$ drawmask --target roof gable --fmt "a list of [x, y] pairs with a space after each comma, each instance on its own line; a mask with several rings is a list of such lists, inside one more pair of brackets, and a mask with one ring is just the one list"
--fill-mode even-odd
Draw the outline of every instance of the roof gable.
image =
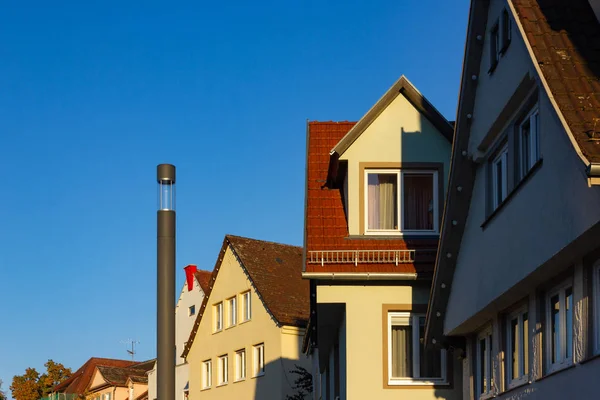
[[403, 74], [394, 84], [356, 124], [337, 143], [329, 153], [334, 154], [342, 155], [389, 105], [401, 94], [421, 113], [427, 118], [448, 141], [452, 141], [453, 131], [453, 127], [441, 114], [410, 82]]
[[255, 292], [261, 300], [266, 310], [273, 318], [278, 325], [289, 325], [303, 327], [307, 324], [309, 312], [309, 282], [302, 279], [301, 273], [302, 267], [302, 248], [300, 247], [253, 239], [230, 235], [226, 235], [216, 263], [208, 284], [208, 291], [205, 295], [188, 340], [181, 356], [185, 358], [190, 350], [201, 322], [226, 252], [229, 247], [237, 259], [243, 271], [249, 279]]
[[63, 393], [84, 394], [91, 383], [92, 377], [97, 366], [100, 365], [125, 367], [137, 364], [136, 362], [129, 360], [124, 360], [101, 358], [92, 357], [85, 363], [68, 379], [53, 388], [52, 391], [56, 393]]

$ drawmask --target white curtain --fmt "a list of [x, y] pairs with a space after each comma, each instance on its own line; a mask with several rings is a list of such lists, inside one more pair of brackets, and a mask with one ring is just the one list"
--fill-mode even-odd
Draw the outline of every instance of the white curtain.
[[391, 338], [392, 346], [392, 377], [413, 377], [412, 368], [412, 330], [411, 326], [392, 326], [391, 332], [392, 336]]
[[397, 229], [397, 201], [396, 197], [397, 191], [397, 174], [368, 174], [368, 229], [381, 230], [388, 230]]

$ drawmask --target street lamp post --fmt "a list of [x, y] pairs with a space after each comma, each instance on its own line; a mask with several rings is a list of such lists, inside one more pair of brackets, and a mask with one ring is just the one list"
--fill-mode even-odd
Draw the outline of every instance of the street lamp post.
[[159, 164], [157, 168], [158, 196], [157, 227], [157, 400], [173, 400], [175, 393], [175, 361], [176, 357], [175, 338], [175, 256], [176, 242], [175, 238], [176, 224], [175, 199], [175, 166], [168, 164]]

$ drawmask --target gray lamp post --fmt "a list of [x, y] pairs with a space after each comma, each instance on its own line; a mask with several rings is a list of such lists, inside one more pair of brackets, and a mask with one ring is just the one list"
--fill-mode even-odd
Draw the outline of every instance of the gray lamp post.
[[176, 224], [175, 199], [175, 184], [176, 178], [175, 166], [168, 164], [159, 164], [157, 168], [158, 196], [157, 229], [157, 400], [173, 400], [175, 395], [175, 362], [176, 358], [175, 335], [175, 256], [176, 242], [175, 238]]

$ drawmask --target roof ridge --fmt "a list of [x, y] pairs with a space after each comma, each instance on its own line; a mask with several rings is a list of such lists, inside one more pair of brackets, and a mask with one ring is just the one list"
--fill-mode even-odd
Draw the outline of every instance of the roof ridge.
[[267, 240], [256, 239], [242, 236], [229, 234], [226, 234], [225, 237], [228, 238], [236, 238], [248, 240], [256, 242], [267, 243], [272, 244], [297, 248], [302, 248], [302, 246], [295, 245], [278, 242], [271, 241]]

